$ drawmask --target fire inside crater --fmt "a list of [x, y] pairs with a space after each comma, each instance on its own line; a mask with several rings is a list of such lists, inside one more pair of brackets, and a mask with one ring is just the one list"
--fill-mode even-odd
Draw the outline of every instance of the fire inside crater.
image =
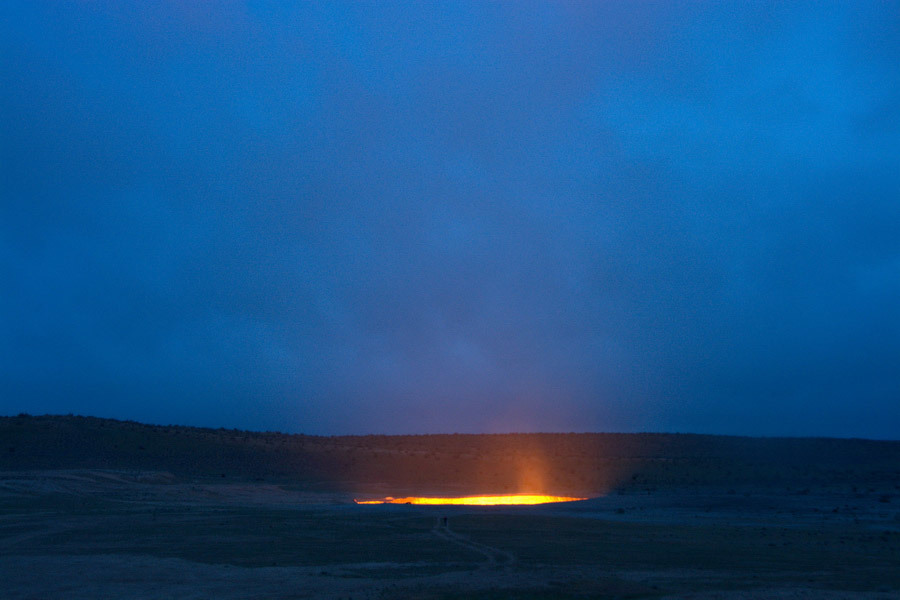
[[524, 494], [514, 495], [486, 495], [455, 497], [404, 497], [400, 498], [388, 497], [380, 499], [353, 499], [356, 504], [408, 504], [431, 505], [476, 505], [480, 506], [497, 505], [531, 505], [585, 500], [588, 498], [560, 496]]

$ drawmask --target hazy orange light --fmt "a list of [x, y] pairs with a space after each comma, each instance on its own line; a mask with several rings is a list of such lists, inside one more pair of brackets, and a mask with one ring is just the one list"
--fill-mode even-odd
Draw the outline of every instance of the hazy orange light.
[[363, 500], [354, 499], [357, 504], [410, 504], [433, 505], [526, 505], [584, 500], [587, 498], [559, 496], [518, 494], [520, 495], [492, 495], [457, 497], [407, 497], [401, 498], [387, 497], [383, 499]]

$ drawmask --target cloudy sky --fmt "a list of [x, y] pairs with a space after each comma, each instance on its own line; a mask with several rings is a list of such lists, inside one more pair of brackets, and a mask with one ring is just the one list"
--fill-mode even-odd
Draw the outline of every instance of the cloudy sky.
[[900, 2], [785, 3], [483, 2], [9, 2], [0, 11], [0, 412], [73, 413], [145, 421], [325, 434], [540, 431], [674, 431], [761, 435], [900, 436]]

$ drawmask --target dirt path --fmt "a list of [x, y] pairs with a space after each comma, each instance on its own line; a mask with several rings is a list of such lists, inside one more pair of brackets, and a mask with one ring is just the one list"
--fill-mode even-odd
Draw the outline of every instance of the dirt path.
[[478, 569], [502, 569], [509, 572], [516, 561], [516, 557], [512, 553], [493, 547], [473, 541], [468, 537], [450, 530], [446, 517], [438, 517], [431, 533], [442, 539], [482, 555], [486, 560], [480, 565]]
[[13, 536], [7, 536], [0, 532], [0, 548], [7, 550], [11, 547], [22, 542], [45, 536], [57, 534], [71, 530], [78, 529], [81, 525], [74, 523], [59, 523], [57, 524], [40, 526], [40, 528]]

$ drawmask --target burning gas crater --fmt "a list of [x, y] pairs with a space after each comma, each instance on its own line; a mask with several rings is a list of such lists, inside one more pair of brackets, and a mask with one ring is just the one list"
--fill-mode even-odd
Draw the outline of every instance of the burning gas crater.
[[516, 494], [518, 495], [491, 495], [456, 497], [406, 497], [400, 498], [388, 497], [381, 499], [370, 499], [366, 500], [354, 499], [356, 504], [409, 504], [432, 505], [477, 505], [481, 506], [494, 505], [530, 505], [576, 501], [588, 499], [586, 498], [544, 495]]

